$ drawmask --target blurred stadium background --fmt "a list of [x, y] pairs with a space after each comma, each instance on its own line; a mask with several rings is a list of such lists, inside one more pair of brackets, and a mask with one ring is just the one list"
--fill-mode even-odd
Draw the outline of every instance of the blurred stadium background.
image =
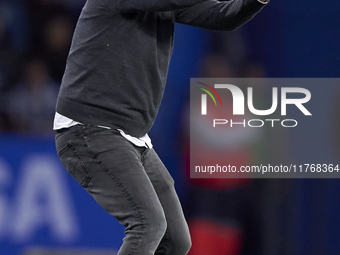
[[[188, 110], [190, 77], [340, 77], [340, 32], [340, 2], [311, 0], [287, 1], [274, 0], [252, 21], [236, 31], [218, 33], [176, 24], [175, 45], [165, 96], [158, 117], [150, 134], [155, 148], [173, 176], [189, 223], [193, 241], [192, 255], [340, 255], [340, 181], [336, 179], [252, 180], [234, 182], [217, 180], [194, 181], [187, 177], [188, 161]], [[52, 125], [55, 103], [74, 27], [85, 0], [0, 0], [0, 255], [93, 255], [116, 254], [124, 236], [123, 228], [92, 200], [80, 186], [69, 177], [59, 161], [55, 152]], [[324, 88], [324, 93], [311, 102], [315, 106], [322, 105], [325, 116], [325, 125], [315, 125], [293, 137], [288, 134], [276, 134], [269, 139], [267, 148], [255, 149], [251, 141], [241, 141], [237, 149], [226, 148], [225, 153], [243, 162], [253, 162], [262, 157], [282, 157], [288, 162], [295, 159], [338, 159], [340, 150], [339, 120], [340, 108], [340, 87]]]

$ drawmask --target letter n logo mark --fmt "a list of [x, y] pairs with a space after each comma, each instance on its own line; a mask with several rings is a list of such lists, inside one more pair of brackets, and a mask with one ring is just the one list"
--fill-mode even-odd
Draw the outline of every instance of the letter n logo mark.
[[200, 87], [197, 87], [197, 88], [202, 90], [203, 91], [207, 93], [207, 94], [205, 94], [202, 94], [201, 97], [201, 115], [207, 115], [207, 95], [208, 94], [212, 99], [213, 99], [215, 106], [217, 106], [217, 103], [213, 94], [214, 93], [217, 97], [222, 107], [222, 102], [220, 97], [216, 90], [211, 86], [207, 84], [199, 82], [198, 83], [205, 86], [210, 89], [213, 93], [211, 93], [208, 89]]

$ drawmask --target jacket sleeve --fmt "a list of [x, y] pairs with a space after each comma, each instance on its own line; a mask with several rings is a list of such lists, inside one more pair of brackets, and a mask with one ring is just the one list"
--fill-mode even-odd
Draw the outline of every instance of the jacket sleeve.
[[107, 0], [110, 6], [120, 12], [126, 13], [139, 12], [148, 11], [152, 12], [159, 11], [173, 11], [179, 9], [189, 7], [201, 3], [209, 1], [210, 0]]
[[212, 30], [226, 31], [230, 31], [234, 30], [248, 21], [254, 17], [265, 5], [257, 0], [229, 0], [227, 1], [209, 0], [191, 7], [178, 10], [174, 11], [175, 17], [176, 22], [184, 24]]

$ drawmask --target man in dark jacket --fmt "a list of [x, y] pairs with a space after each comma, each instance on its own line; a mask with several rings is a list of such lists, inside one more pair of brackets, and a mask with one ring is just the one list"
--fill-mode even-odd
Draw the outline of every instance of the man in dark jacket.
[[174, 186], [172, 178], [152, 147], [151, 141], [147, 134], [154, 122], [162, 99], [172, 50], [174, 23], [176, 22], [213, 30], [233, 30], [249, 20], [265, 6], [267, 0], [233, 0], [221, 2], [216, 0], [88, 0], [82, 11], [74, 35], [58, 99], [54, 128], [57, 132], [56, 145], [59, 157], [67, 170], [93, 197], [102, 207], [126, 227], [125, 232], [126, 236], [118, 253], [120, 255], [184, 255], [189, 251], [191, 244], [189, 231]]

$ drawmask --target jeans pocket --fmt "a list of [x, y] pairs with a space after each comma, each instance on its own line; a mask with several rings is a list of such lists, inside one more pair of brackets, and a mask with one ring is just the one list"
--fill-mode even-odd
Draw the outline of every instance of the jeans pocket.
[[58, 155], [63, 165], [69, 173], [79, 184], [85, 188], [87, 188], [92, 178], [83, 161], [80, 155], [77, 151], [75, 147], [70, 143], [67, 143], [66, 145], [59, 150], [58, 151]]

